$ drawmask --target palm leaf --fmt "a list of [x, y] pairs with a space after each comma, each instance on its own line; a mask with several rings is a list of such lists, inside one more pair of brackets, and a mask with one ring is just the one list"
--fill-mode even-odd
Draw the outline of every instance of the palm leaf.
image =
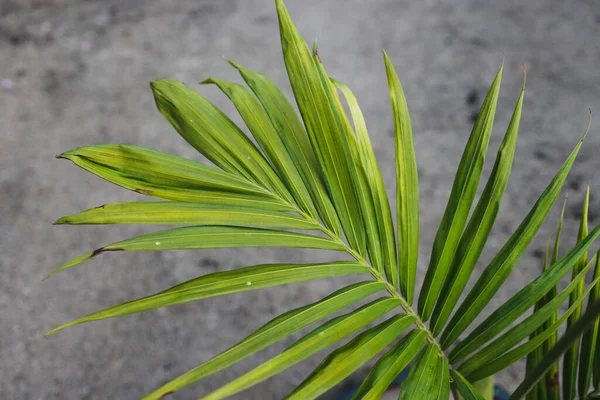
[[243, 359], [307, 326], [322, 319], [383, 289], [385, 285], [375, 282], [360, 282], [337, 291], [325, 298], [315, 303], [295, 309], [277, 317], [229, 349], [210, 360], [180, 376], [157, 389], [143, 398], [144, 400], [159, 399], [170, 393], [180, 390], [199, 380], [211, 375]]
[[246, 247], [281, 247], [310, 248], [341, 251], [345, 250], [343, 244], [332, 240], [298, 233], [255, 228], [224, 226], [191, 226], [161, 231], [140, 236], [107, 245], [66, 262], [55, 270], [49, 276], [57, 273], [65, 269], [79, 265], [98, 255], [106, 252], [125, 251], [172, 250], [204, 249]]
[[238, 64], [230, 61], [231, 65], [238, 70], [246, 83], [258, 98], [287, 149], [294, 164], [298, 169], [318, 211], [321, 218], [326, 227], [336, 235], [339, 235], [339, 219], [328, 195], [318, 165], [316, 158], [304, 127], [292, 106], [278, 87], [264, 75], [244, 68]]
[[227, 95], [239, 112], [246, 125], [266, 155], [271, 164], [293, 196], [299, 206], [314, 219], [317, 215], [315, 207], [300, 174], [280, 137], [260, 103], [250, 91], [241, 85], [234, 84], [211, 78], [201, 83], [214, 83]]
[[87, 322], [117, 317], [211, 297], [275, 286], [305, 281], [346, 275], [368, 273], [368, 269], [364, 265], [354, 262], [336, 262], [330, 263], [305, 265], [301, 264], [289, 264], [259, 265], [228, 271], [215, 273], [196, 278], [153, 295], [120, 304], [89, 315], [58, 327], [50, 331], [47, 336], [69, 327]]
[[524, 86], [515, 106], [513, 115], [503, 140], [498, 150], [494, 166], [483, 192], [459, 242], [454, 259], [450, 267], [448, 275], [432, 315], [431, 325], [434, 335], [438, 335], [450, 316], [459, 299], [460, 295], [463, 291], [481, 254], [497, 215], [504, 192], [510, 175], [516, 144], [522, 108], [524, 93]]
[[351, 334], [399, 306], [398, 299], [380, 298], [350, 313], [337, 317], [318, 327], [303, 337], [286, 350], [240, 377], [222, 387], [205, 397], [205, 400], [213, 400], [225, 398], [255, 385], [269, 378], [294, 365]]
[[434, 241], [429, 265], [419, 298], [419, 311], [423, 319], [429, 319], [436, 303], [440, 295], [442, 287], [447, 280], [454, 257], [477, 190], [494, 121], [497, 102], [503, 68], [501, 67], [488, 92], [467, 143], [460, 162], [454, 181], [446, 209], [441, 221]]
[[450, 370], [450, 374], [457, 392], [465, 400], [485, 400], [483, 396], [479, 394], [469, 381], [464, 378], [459, 372], [454, 370]]
[[435, 384], [433, 380], [435, 373], [438, 360], [438, 347], [433, 344], [427, 344], [417, 358], [401, 388], [399, 400], [426, 399], [428, 395], [432, 391]]
[[427, 336], [425, 332], [421, 331], [412, 331], [402, 339], [390, 350], [383, 356], [379, 360], [373, 367], [353, 397], [353, 399], [371, 399], [373, 400], [380, 399], [396, 377], [398, 376], [419, 352], [425, 343]]
[[[571, 348], [567, 350], [563, 358], [563, 400], [572, 400], [575, 398], [577, 389], [577, 371], [580, 341], [576, 339]], [[588, 235], [588, 218], [589, 196], [589, 187], [588, 185], [584, 201], [577, 241], [580, 242]], [[572, 274], [573, 279], [586, 265], [588, 256], [586, 251], [574, 266]], [[575, 291], [571, 293], [569, 304], [574, 304], [581, 295], [584, 288], [584, 281], [580, 281]], [[571, 315], [567, 322], [567, 329], [574, 325], [581, 316], [581, 304]]]
[[453, 364], [460, 361], [497, 335], [530, 308], [564, 277], [589, 247], [600, 235], [600, 224], [583, 240], [568, 253], [537, 278], [522, 289], [497, 309], [476, 328], [459, 344], [450, 352], [450, 359]]
[[461, 334], [485, 307], [510, 274], [513, 269], [544, 221], [560, 192], [570, 170], [587, 134], [587, 129], [586, 132], [528, 214], [510, 238], [486, 268], [446, 327], [441, 337], [442, 348], [447, 348], [458, 339]]
[[328, 95], [328, 86], [324, 85], [310, 51], [294, 25], [282, 1], [278, 0], [276, 4], [278, 14], [284, 60], [292, 88], [309, 136], [312, 146], [324, 175], [329, 194], [336, 209], [342, 226], [350, 245], [362, 255], [365, 255], [365, 238], [358, 204], [350, 171], [354, 169], [349, 157], [348, 143], [344, 140]]
[[364, 332], [326, 357], [318, 367], [290, 394], [285, 398], [291, 400], [303, 400], [314, 399], [338, 383], [372, 358], [402, 333], [407, 328], [414, 323], [414, 317], [399, 314], [376, 326]]
[[592, 327], [595, 322], [600, 316], [600, 300], [588, 307], [588, 308], [583, 316], [572, 326], [571, 326], [550, 352], [546, 354], [544, 358], [536, 369], [532, 373], [528, 375], [511, 396], [509, 400], [515, 400], [520, 398], [528, 392], [542, 377], [547, 371], [552, 363], [559, 359], [566, 350], [572, 346], [574, 342], [578, 340], [586, 331]]
[[252, 226], [312, 230], [319, 230], [319, 225], [314, 222], [292, 214], [279, 211], [258, 209], [250, 207], [182, 202], [128, 202], [124, 203], [109, 204], [87, 210], [77, 214], [63, 217], [56, 221], [55, 224], [67, 224], [71, 225], [90, 224], [160, 224]]
[[419, 198], [417, 165], [412, 134], [412, 127], [406, 101], [401, 84], [390, 60], [384, 50], [384, 59], [394, 119], [395, 133], [396, 168], [397, 215], [398, 239], [398, 259], [399, 277], [394, 268], [391, 272], [391, 276], [387, 276], [396, 286], [399, 279], [401, 294], [405, 297], [409, 304], [413, 303], [415, 278], [418, 258], [419, 228]]
[[[596, 319], [591, 328], [584, 333], [581, 343], [579, 368], [578, 391], [580, 397], [584, 399], [587, 394], [592, 380], [592, 375], [594, 363], [600, 356], [596, 351], [598, 336], [598, 332], [600, 325], [600, 319]], [[588, 308], [600, 299], [600, 285], [595, 285], [590, 293], [588, 303]], [[593, 280], [597, 280], [600, 276], [600, 250], [596, 255], [596, 264], [593, 277]]]

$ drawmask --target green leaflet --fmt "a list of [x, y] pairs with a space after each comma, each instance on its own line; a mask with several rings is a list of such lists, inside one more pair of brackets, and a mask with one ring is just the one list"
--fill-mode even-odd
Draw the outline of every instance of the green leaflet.
[[414, 317], [400, 314], [392, 317], [384, 322], [364, 332], [326, 357], [321, 363], [295, 390], [285, 398], [289, 400], [307, 400], [316, 398], [338, 383], [372, 358], [394, 340], [415, 321]]
[[221, 226], [192, 226], [160, 231], [140, 236], [118, 242], [102, 247], [71, 260], [62, 265], [52, 272], [49, 276], [68, 268], [76, 266], [102, 253], [112, 251], [175, 250], [243, 247], [278, 247], [311, 248], [340, 251], [344, 251], [345, 247], [341, 243], [328, 239], [297, 233], [256, 228]]
[[572, 281], [562, 292], [547, 303], [535, 310], [533, 314], [525, 319], [507, 332], [503, 334], [487, 346], [466, 361], [460, 366], [459, 370], [463, 375], [467, 376], [489, 362], [505, 353], [520, 342], [529, 335], [541, 328], [551, 315], [555, 313], [574, 290], [576, 290], [580, 282], [584, 282], [585, 276], [588, 270], [592, 267], [593, 263], [589, 263]]
[[[430, 261], [419, 297], [418, 309], [422, 319], [429, 320], [437, 301], [445, 301], [440, 296], [443, 286], [451, 276], [451, 266], [477, 190], [494, 121], [503, 68], [501, 67], [492, 84], [484, 101], [467, 143], [458, 167], [448, 202], [433, 244]], [[476, 219], [481, 217], [475, 215]]]
[[63, 217], [56, 221], [55, 224], [68, 224], [72, 225], [87, 224], [163, 224], [252, 226], [279, 228], [314, 230], [319, 230], [319, 224], [295, 215], [278, 211], [266, 210], [240, 206], [206, 204], [183, 202], [128, 202], [103, 205], [77, 214]]
[[585, 290], [582, 296], [578, 298], [576, 303], [567, 309], [563, 315], [552, 325], [523, 344], [503, 354], [499, 357], [483, 366], [472, 374], [465, 377], [470, 380], [476, 380], [484, 378], [504, 369], [526, 356], [540, 346], [562, 326], [567, 319], [582, 302], [595, 286], [600, 282], [600, 278], [593, 281]]
[[[596, 350], [598, 338], [598, 332], [600, 325], [600, 319], [596, 319], [591, 328], [584, 333], [581, 343], [580, 356], [578, 383], [578, 391], [580, 398], [585, 398], [589, 390], [594, 364], [600, 358], [600, 354]], [[600, 300], [600, 285], [595, 285], [590, 293], [588, 303], [588, 308], [593, 305], [596, 301]], [[594, 281], [600, 277], [600, 250], [596, 255], [596, 263], [593, 278]]]
[[458, 301], [461, 294], [464, 290], [476, 264], [486, 243], [499, 209], [511, 171], [517, 139], [524, 95], [524, 87], [517, 102], [510, 122], [503, 140], [498, 150], [494, 166], [482, 194], [461, 238], [446, 281], [443, 287], [432, 316], [431, 325], [434, 336], [438, 335], [442, 330]]
[[571, 326], [550, 352], [546, 354], [540, 364], [531, 374], [527, 375], [523, 381], [511, 396], [509, 400], [515, 400], [519, 399], [527, 393], [542, 377], [546, 372], [552, 363], [559, 359], [561, 355], [591, 327], [600, 316], [600, 300], [588, 307], [584, 316]]
[[401, 391], [398, 400], [427, 399], [428, 394], [432, 391], [435, 384], [433, 381], [436, 369], [438, 358], [438, 347], [433, 344], [428, 344], [421, 352], [411, 368], [407, 378], [401, 387]]
[[337, 212], [348, 241], [352, 248], [365, 255], [365, 237], [361, 222], [361, 216], [350, 171], [355, 170], [349, 158], [348, 144], [344, 139], [343, 134], [338, 123], [328, 95], [329, 85], [324, 85], [317, 68], [313, 61], [311, 53], [292, 22], [286, 8], [281, 0], [277, 0], [276, 5], [278, 14], [284, 60], [292, 88], [312, 145], [322, 170], [329, 193]]
[[333, 319], [315, 329], [303, 337], [290, 347], [271, 359], [238, 378], [206, 396], [203, 400], [213, 400], [225, 398], [231, 396], [257, 384], [281, 372], [340, 340], [377, 319], [401, 304], [398, 299], [380, 298], [352, 312]]
[[460, 335], [485, 307], [510, 274], [545, 219], [561, 190], [572, 165], [587, 134], [587, 130], [584, 135], [570, 155], [517, 229], [486, 268], [446, 327], [441, 337], [441, 345], [445, 349], [455, 342]]
[[365, 168], [368, 180], [371, 184], [370, 189], [371, 194], [374, 203], [377, 225], [379, 229], [379, 244], [381, 247], [386, 277], [392, 277], [396, 274], [397, 265], [395, 235], [392, 217], [389, 202], [384, 183], [369, 137], [365, 121], [356, 98], [347, 86], [340, 82], [333, 80], [337, 88], [344, 94], [352, 116], [357, 137], [357, 142], [361, 157], [364, 161]]
[[376, 282], [360, 282], [339, 290], [318, 302], [292, 310], [277, 317], [232, 347], [206, 362], [171, 381], [145, 396], [142, 400], [160, 399], [166, 395], [182, 389], [197, 381], [213, 374], [251, 355], [305, 327], [326, 317], [364, 298], [384, 289], [386, 285]]
[[151, 83], [157, 107], [161, 113], [173, 126], [183, 138], [206, 157], [218, 166], [226, 171], [240, 175], [266, 188], [282, 197], [287, 201], [293, 201], [291, 196], [277, 175], [259, 151], [242, 131], [221, 111], [196, 92], [180, 82], [168, 79], [161, 79]]
[[416, 270], [417, 269], [419, 238], [419, 198], [417, 165], [412, 133], [412, 128], [408, 108], [403, 90], [393, 65], [384, 50], [384, 59], [394, 120], [395, 132], [397, 216], [398, 242], [398, 271], [391, 270], [392, 275], [387, 277], [397, 288], [399, 284], [401, 293], [411, 306], [413, 301]]
[[306, 187], [283, 142], [260, 103], [250, 91], [241, 85], [226, 82], [216, 79], [209, 79], [201, 83], [214, 83], [229, 97], [252, 134], [270, 162], [285, 184], [302, 210], [316, 219], [316, 210]]
[[464, 400], [485, 400], [483, 396], [477, 392], [470, 382], [465, 379], [460, 373], [454, 370], [450, 370], [450, 374], [454, 385], [457, 391]]
[[564, 277], [582, 255], [600, 235], [600, 225], [595, 228], [593, 232], [576, 246], [568, 253], [533, 281], [528, 284], [496, 310], [476, 328], [459, 344], [450, 352], [450, 360], [453, 364], [464, 359], [468, 355], [478, 349], [484, 344], [500, 333], [503, 329], [507, 327], [545, 295], [558, 281]]
[[78, 148], [65, 152], [57, 157], [68, 159], [80, 167], [112, 183], [144, 195], [172, 200], [213, 204], [243, 205], [249, 207], [285, 211], [294, 211], [291, 206], [257, 185], [239, 176], [205, 165], [157, 151], [136, 146], [122, 145], [99, 145]]
[[358, 390], [353, 396], [353, 400], [375, 400], [380, 399], [396, 377], [398, 376], [419, 352], [425, 343], [427, 335], [424, 331], [412, 331], [398, 342], [394, 347], [378, 360], [362, 383]]
[[[549, 400], [560, 400], [560, 387], [558, 362], [551, 365], [545, 377], [543, 384], [546, 384], [546, 394]], [[566, 199], [564, 200], [561, 212], [551, 259], [550, 265], [553, 265], [558, 259], [560, 240], [566, 205]], [[542, 354], [547, 354], [554, 346], [558, 339], [558, 331], [554, 331], [543, 344], [541, 351]], [[558, 312], [554, 312], [544, 326], [544, 330], [548, 329], [551, 326], [558, 320]], [[546, 301], [549, 301], [557, 296], [557, 289], [556, 285], [545, 295]]]
[[[580, 341], [576, 339], [571, 348], [567, 350], [563, 358], [563, 372], [562, 387], [564, 400], [574, 400], [577, 389], [576, 379], [577, 381], [577, 370], [579, 354]], [[585, 196], [580, 225], [577, 240], [579, 244], [588, 234], [588, 218], [589, 196], [589, 185]], [[584, 268], [587, 262], [587, 252], [585, 252], [574, 266], [572, 274], [573, 278]], [[581, 316], [582, 309], [580, 304], [569, 318], [567, 322], [567, 330], [576, 323]], [[569, 304], [572, 305], [583, 292], [585, 282], [581, 281], [575, 291], [571, 293]]]
[[47, 336], [72, 326], [87, 322], [117, 317], [201, 299], [297, 282], [354, 274], [369, 273], [368, 267], [355, 262], [336, 262], [320, 264], [283, 264], [259, 265], [227, 271], [210, 274], [188, 281], [156, 294], [110, 307], [58, 327], [47, 333]]
[[364, 248], [365, 244], [372, 264], [379, 272], [383, 274], [381, 248], [378, 229], [376, 222], [374, 200], [370, 194], [370, 187], [364, 163], [362, 159], [355, 134], [344, 109], [335, 86], [326, 71], [317, 52], [316, 41], [313, 51], [313, 60], [323, 84], [331, 105], [338, 129], [341, 133], [341, 141], [346, 145], [342, 148], [346, 153], [346, 158], [351, 179], [358, 206], [359, 215], [353, 216], [355, 226], [362, 227], [365, 243], [358, 243], [364, 247], [357, 247], [357, 252], [364, 257], [366, 253]]
[[315, 155], [303, 125], [292, 106], [278, 87], [264, 75], [244, 68], [230, 60], [230, 64], [238, 70], [246, 83], [258, 98], [289, 153], [293, 163], [298, 169], [318, 211], [320, 217], [326, 227], [339, 236], [340, 232], [339, 221], [324, 184]]
[[435, 375], [433, 383], [432, 391], [428, 394], [427, 399], [436, 400], [448, 400], [450, 397], [450, 384], [449, 365], [447, 357], [438, 357]]

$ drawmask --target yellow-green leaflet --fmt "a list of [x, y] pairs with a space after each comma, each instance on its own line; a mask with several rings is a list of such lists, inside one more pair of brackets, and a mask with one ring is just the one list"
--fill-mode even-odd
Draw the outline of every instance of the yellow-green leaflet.
[[419, 352], [425, 343], [427, 335], [424, 331], [411, 331], [383, 356], [378, 361], [373, 367], [353, 397], [352, 400], [376, 400], [381, 398], [393, 381], [415, 357]]
[[381, 248], [385, 275], [391, 280], [393, 276], [397, 275], [396, 243], [393, 222], [389, 203], [384, 183], [369, 137], [365, 121], [362, 113], [358, 105], [357, 99], [348, 87], [339, 81], [331, 80], [335, 85], [344, 95], [348, 104], [353, 121], [357, 137], [357, 143], [369, 183], [370, 183], [369, 190], [373, 200], [377, 225], [379, 230], [379, 239], [378, 244]]
[[230, 61], [231, 65], [238, 69], [244, 80], [260, 101], [284, 144], [288, 150], [289, 154], [300, 173], [318, 211], [321, 219], [327, 228], [339, 236], [340, 232], [339, 219], [327, 192], [316, 158], [304, 127], [295, 110], [280, 89], [270, 80], [266, 76], [242, 67], [238, 64]]
[[328, 239], [297, 233], [256, 228], [221, 226], [191, 226], [161, 231], [136, 237], [104, 246], [69, 261], [59, 267], [49, 275], [55, 274], [65, 269], [76, 266], [104, 252], [119, 251], [175, 250], [221, 248], [246, 247], [279, 247], [312, 248], [341, 251], [345, 250], [344, 244]]
[[353, 249], [364, 255], [365, 243], [364, 231], [361, 222], [361, 216], [350, 171], [355, 168], [348, 156], [349, 152], [348, 145], [344, 139], [328, 96], [328, 87], [324, 85], [310, 51], [294, 25], [282, 1], [277, 0], [276, 4], [278, 14], [284, 60], [292, 88], [312, 145], [323, 173], [328, 190], [349, 243]]
[[436, 234], [432, 249], [430, 261], [419, 297], [418, 309], [423, 320], [428, 320], [439, 297], [443, 286], [446, 282], [476, 193], [484, 163], [488, 145], [493, 126], [503, 67], [501, 67], [496, 76], [481, 107], [480, 111], [460, 161], [445, 211]]
[[116, 305], [63, 325], [50, 331], [47, 335], [53, 334], [65, 328], [87, 322], [117, 317], [201, 299], [267, 287], [330, 277], [354, 274], [368, 273], [368, 268], [356, 262], [336, 262], [320, 264], [279, 264], [259, 265], [227, 271], [210, 274], [191, 280], [150, 296]]
[[446, 281], [441, 292], [432, 315], [431, 325], [434, 336], [438, 335], [442, 330], [463, 292], [487, 241], [489, 235], [499, 210], [506, 186], [508, 182], [512, 166], [518, 133], [524, 95], [524, 87], [518, 99], [510, 122], [503, 140], [498, 150], [495, 163], [489, 178], [475, 209], [462, 235]]
[[145, 396], [143, 400], [160, 399], [167, 394], [181, 389], [197, 381], [213, 374], [225, 368], [302, 329], [342, 309], [384, 289], [385, 285], [381, 283], [372, 281], [354, 284], [339, 290], [319, 301], [290, 311], [277, 317], [232, 347], [226, 350], [217, 356], [171, 381]]
[[203, 400], [213, 400], [225, 398], [255, 385], [294, 365], [347, 336], [377, 319], [393, 309], [398, 307], [400, 303], [397, 299], [385, 298], [380, 298], [352, 312], [333, 319], [315, 329], [303, 337], [287, 349], [273, 358], [255, 368], [247, 373], [206, 396]]
[[310, 196], [301, 178], [300, 174], [278, 134], [260, 103], [250, 91], [241, 85], [226, 82], [212, 78], [201, 83], [214, 83], [227, 95], [232, 102], [269, 161], [281, 178], [302, 210], [315, 219], [316, 212]]
[[248, 207], [227, 205], [205, 204], [185, 202], [128, 202], [103, 205], [80, 213], [60, 218], [55, 224], [163, 224], [186, 225], [214, 225], [247, 226], [315, 230], [320, 228], [316, 223], [293, 214], [271, 210], [264, 210]]
[[[575, 340], [571, 348], [566, 351], [563, 358], [563, 378], [562, 380], [563, 400], [572, 400], [575, 398], [577, 389], [577, 369], [579, 360], [579, 350], [580, 340]], [[577, 239], [578, 243], [582, 241], [588, 234], [589, 185], [584, 199], [582, 214]], [[572, 279], [574, 279], [585, 266], [587, 263], [587, 252], [584, 252], [580, 259], [575, 265], [572, 272]], [[570, 294], [569, 305], [573, 305], [582, 294], [584, 289], [584, 281], [580, 281], [575, 291]], [[567, 329], [574, 325], [581, 316], [582, 308], [580, 304], [575, 310], [569, 318], [567, 322]]]
[[265, 187], [289, 201], [293, 201], [289, 192], [260, 152], [243, 132], [222, 112], [202, 96], [182, 83], [174, 80], [166, 79], [153, 81], [151, 85], [158, 109], [186, 141], [218, 166], [226, 171], [238, 174]]
[[[478, 380], [491, 375], [503, 369], [521, 359], [540, 346], [563, 325], [568, 318], [581, 303], [582, 305], [583, 300], [600, 281], [600, 277], [597, 277], [585, 290], [583, 295], [577, 299], [575, 303], [567, 309], [555, 323], [525, 343], [503, 354], [492, 361], [487, 363], [466, 378], [470, 380]], [[551, 365], [547, 365], [549, 370]]]
[[419, 235], [419, 198], [417, 165], [412, 134], [412, 128], [408, 108], [402, 87], [392, 64], [384, 50], [384, 59], [394, 120], [395, 132], [397, 224], [398, 234], [398, 271], [391, 269], [392, 276], [387, 276], [395, 287], [399, 287], [401, 293], [412, 306], [418, 257]]
[[485, 269], [442, 333], [441, 340], [442, 347], [446, 349], [459, 338], [460, 334], [465, 331], [470, 324], [485, 307], [510, 274], [524, 252], [546, 218], [561, 190], [589, 129], [588, 125], [588, 129], [557, 173], [536, 202], [528, 214], [510, 238]]
[[285, 398], [289, 400], [306, 400], [315, 399], [367, 362], [394, 340], [406, 329], [414, 323], [415, 317], [399, 314], [364, 332], [326, 357], [320, 365], [291, 393]]

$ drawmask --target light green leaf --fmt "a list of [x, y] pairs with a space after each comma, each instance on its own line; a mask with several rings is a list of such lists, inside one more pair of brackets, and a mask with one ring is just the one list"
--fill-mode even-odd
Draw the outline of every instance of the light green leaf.
[[347, 86], [338, 81], [332, 80], [336, 86], [344, 95], [348, 104], [353, 121], [357, 137], [357, 142], [370, 187], [370, 192], [374, 203], [376, 218], [376, 224], [379, 229], [379, 244], [381, 247], [385, 272], [388, 277], [396, 275], [397, 267], [395, 235], [392, 217], [389, 202], [384, 183], [369, 137], [365, 121], [355, 96]]
[[295, 390], [285, 398], [289, 400], [308, 400], [317, 398], [349, 375], [372, 358], [381, 351], [411, 325], [415, 322], [415, 317], [399, 314], [364, 332], [326, 357], [321, 363]]
[[401, 391], [398, 400], [426, 399], [428, 394], [432, 391], [435, 384], [434, 379], [438, 357], [439, 348], [433, 344], [428, 344], [421, 352], [411, 368], [407, 378], [401, 387]]
[[386, 285], [376, 282], [360, 282], [339, 290], [318, 302], [292, 310], [277, 317], [232, 347], [206, 362], [162, 386], [151, 393], [143, 397], [143, 400], [160, 399], [167, 394], [175, 392], [242, 360], [247, 357], [284, 338], [342, 309], [384, 289]]
[[258, 98], [287, 149], [294, 164], [298, 169], [312, 197], [314, 203], [325, 226], [335, 234], [339, 236], [340, 230], [338, 217], [325, 187], [317, 161], [305, 129], [292, 106], [278, 87], [264, 75], [244, 68], [238, 64], [230, 61], [230, 64], [238, 70], [246, 83]]
[[454, 370], [450, 370], [450, 374], [453, 380], [453, 383], [458, 393], [459, 393], [463, 400], [485, 400], [483, 396], [477, 392], [477, 390], [472, 386], [470, 382], [465, 379], [460, 373]]
[[356, 262], [334, 262], [321, 264], [273, 264], [259, 265], [227, 271], [210, 274], [188, 281], [156, 294], [110, 307], [58, 327], [47, 333], [48, 336], [69, 327], [83, 323], [122, 316], [154, 309], [216, 296], [305, 281], [354, 274], [369, 273], [368, 267]]
[[490, 376], [473, 382], [473, 387], [482, 395], [484, 399], [489, 400], [494, 400], [495, 396], [495, 385], [493, 376]]
[[600, 300], [588, 307], [588, 308], [583, 316], [572, 326], [566, 332], [557, 343], [555, 347], [548, 353], [545, 356], [538, 367], [530, 374], [526, 376], [524, 380], [511, 396], [509, 400], [517, 400], [524, 396], [544, 375], [552, 363], [559, 359], [566, 350], [572, 346], [574, 342], [578, 340], [586, 331], [592, 327], [595, 322], [600, 316]]
[[453, 364], [460, 361], [493, 338], [512, 323], [539, 300], [566, 275], [576, 262], [600, 235], [600, 225], [595, 228], [593, 232], [576, 246], [568, 253], [533, 281], [528, 284], [496, 310], [476, 328], [458, 345], [450, 352], [450, 360]]
[[486, 268], [446, 327], [441, 337], [442, 348], [446, 349], [458, 339], [460, 335], [482, 311], [510, 274], [544, 221], [561, 190], [572, 165], [587, 134], [587, 129], [585, 134], [539, 198], [529, 213], [503, 247]]
[[550, 336], [557, 332], [577, 307], [598, 283], [600, 278], [592, 281], [585, 290], [582, 296], [578, 298], [576, 303], [567, 309], [563, 315], [552, 325], [532, 338], [528, 341], [512, 350], [505, 353], [494, 360], [487, 363], [470, 375], [466, 376], [467, 379], [472, 380], [482, 379], [506, 368], [529, 354], [544, 343]]
[[[450, 271], [476, 192], [484, 165], [485, 157], [494, 122], [496, 107], [500, 86], [503, 67], [501, 67], [494, 80], [483, 103], [459, 164], [446, 208], [438, 229], [433, 245], [430, 261], [419, 297], [418, 310], [424, 320], [429, 319], [438, 300], [443, 301], [440, 295], [443, 286], [448, 280]], [[480, 218], [477, 214], [474, 218]]]
[[69, 261], [59, 267], [48, 276], [78, 265], [104, 252], [123, 251], [174, 250], [246, 247], [277, 247], [310, 248], [341, 251], [345, 250], [344, 244], [329, 239], [297, 233], [256, 228], [221, 226], [192, 226], [160, 231], [136, 237], [104, 246]]
[[500, 206], [511, 171], [517, 139], [524, 94], [524, 87], [518, 99], [510, 122], [503, 140], [499, 148], [492, 171], [482, 194], [461, 238], [447, 278], [432, 315], [431, 325], [434, 336], [438, 335], [442, 330], [464, 290], [485, 245], [499, 210]]
[[573, 291], [577, 289], [579, 283], [584, 281], [587, 272], [594, 264], [590, 262], [571, 282], [561, 293], [544, 305], [535, 310], [533, 314], [528, 317], [507, 332], [503, 334], [487, 346], [466, 361], [460, 366], [459, 370], [463, 375], [467, 376], [487, 363], [500, 356], [522, 341], [526, 337], [542, 327], [549, 317], [557, 311]]
[[231, 396], [257, 384], [281, 372], [340, 340], [377, 319], [400, 305], [399, 300], [390, 298], [380, 298], [352, 312], [333, 319], [313, 330], [290, 347], [271, 359], [238, 378], [206, 396], [203, 400], [213, 400], [225, 398]]
[[166, 224], [252, 226], [313, 230], [319, 230], [319, 225], [315, 222], [291, 214], [277, 211], [227, 205], [219, 205], [182, 202], [128, 202], [103, 205], [77, 214], [60, 218], [55, 224], [68, 224], [72, 225], [87, 224]]
[[418, 257], [419, 235], [419, 198], [417, 165], [412, 133], [412, 128], [408, 108], [402, 87], [392, 64], [384, 50], [384, 59], [394, 120], [395, 132], [397, 215], [398, 243], [398, 271], [391, 269], [388, 278], [397, 288], [399, 284], [401, 293], [409, 304], [413, 303], [415, 279]]
[[289, 192], [260, 152], [243, 132], [221, 111], [202, 96], [179, 81], [167, 79], [161, 79], [151, 83], [157, 107], [161, 113], [173, 126], [184, 139], [211, 161], [224, 170], [241, 176], [260, 185], [277, 194], [287, 201], [294, 202]]
[[[580, 341], [576, 339], [571, 348], [567, 350], [563, 358], [563, 378], [562, 380], [563, 400], [572, 400], [575, 398], [577, 389], [577, 370], [579, 354]], [[577, 240], [579, 244], [587, 235], [588, 230], [589, 185], [585, 197]], [[575, 265], [572, 272], [573, 280], [586, 265], [588, 256], [586, 251]], [[581, 316], [582, 307], [580, 304], [571, 315], [567, 322], [567, 330], [576, 323]], [[580, 281], [575, 291], [571, 293], [569, 304], [571, 305], [575, 303], [578, 297], [580, 297], [584, 289], [585, 281]]]
[[375, 364], [353, 397], [352, 400], [376, 400], [381, 398], [393, 381], [413, 359], [419, 352], [425, 343], [427, 336], [426, 332], [422, 331], [412, 331], [403, 338]]
[[[600, 327], [600, 319], [597, 319], [589, 330], [584, 333], [581, 343], [579, 371], [578, 390], [580, 398], [584, 398], [588, 393], [592, 376], [593, 367], [600, 355], [596, 350], [598, 338], [598, 331]], [[595, 285], [589, 296], [588, 307], [600, 299], [600, 285]], [[596, 263], [593, 278], [594, 281], [600, 277], [600, 250], [596, 255]]]
[[317, 68], [313, 61], [312, 55], [305, 42], [299, 34], [281, 0], [277, 0], [276, 4], [278, 14], [284, 60], [292, 88], [312, 145], [324, 175], [329, 194], [336, 209], [346, 236], [351, 247], [364, 256], [365, 238], [360, 218], [361, 216], [350, 171], [355, 168], [348, 156], [348, 144], [344, 139], [328, 96], [329, 85], [324, 85]]
[[229, 97], [252, 134], [270, 162], [285, 184], [301, 209], [312, 217], [316, 218], [316, 209], [300, 175], [283, 142], [260, 103], [250, 91], [241, 85], [226, 82], [216, 79], [209, 79], [201, 83], [214, 83]]
[[291, 206], [262, 188], [246, 179], [213, 167], [161, 152], [136, 146], [122, 145], [98, 145], [78, 148], [65, 152], [57, 157], [70, 160], [80, 167], [112, 183], [144, 195], [172, 200], [210, 204], [227, 204], [284, 211], [293, 210]]

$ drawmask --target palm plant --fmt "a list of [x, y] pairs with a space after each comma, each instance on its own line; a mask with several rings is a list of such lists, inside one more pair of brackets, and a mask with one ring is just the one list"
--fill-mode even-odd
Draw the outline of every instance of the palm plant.
[[[315, 48], [311, 52], [294, 26], [282, 0], [276, 0], [283, 54], [300, 117], [285, 96], [267, 77], [232, 62], [249, 88], [212, 78], [202, 83], [215, 84], [230, 98], [257, 143], [258, 147], [224, 114], [209, 101], [180, 82], [164, 79], [151, 83], [157, 106], [180, 135], [216, 166], [210, 166], [146, 148], [124, 145], [100, 145], [72, 149], [59, 156], [114, 184], [164, 201], [109, 204], [59, 219], [57, 224], [167, 224], [190, 225], [148, 234], [104, 246], [61, 265], [51, 275], [109, 251], [171, 250], [269, 246], [319, 249], [345, 253], [355, 260], [312, 264], [280, 264], [258, 265], [201, 276], [156, 294], [107, 308], [51, 330], [48, 335], [80, 323], [116, 317], [225, 294], [344, 275], [363, 274], [367, 279], [337, 291], [319, 301], [281, 314], [224, 352], [148, 394], [144, 399], [158, 399], [215, 373], [304, 328], [375, 295], [379, 297], [351, 311], [322, 323], [280, 354], [204, 397], [209, 400], [228, 397], [267, 379], [353, 334], [358, 334], [331, 353], [287, 398], [310, 399], [318, 397], [385, 350], [357, 391], [355, 398], [378, 399], [403, 369], [414, 363], [400, 393], [400, 399], [445, 398], [483, 399], [473, 385], [527, 356], [527, 374], [512, 398], [575, 398], [586, 398], [591, 387], [600, 391], [600, 344], [597, 339], [600, 291], [599, 255], [588, 260], [587, 251], [600, 234], [600, 227], [588, 232], [586, 200], [577, 245], [562, 257], [558, 257], [559, 227], [551, 257], [548, 253], [542, 273], [476, 326], [472, 326], [519, 261], [555, 203], [585, 138], [580, 140], [520, 225], [467, 292], [466, 287], [491, 231], [511, 171], [524, 95], [521, 91], [490, 176], [472, 212], [493, 125], [502, 72], [500, 68], [486, 96], [463, 153], [445, 211], [436, 235], [423, 285], [415, 298], [419, 229], [418, 177], [409, 113], [400, 82], [386, 53], [384, 58], [395, 125], [397, 237], [390, 206], [360, 108], [350, 88], [328, 76]], [[559, 292], [556, 284], [572, 270], [572, 279], [565, 289]], [[562, 390], [558, 386], [558, 361], [564, 352]], [[593, 281], [585, 287], [585, 275], [595, 265]], [[559, 317], [558, 309], [569, 298], [569, 309]], [[339, 93], [344, 97], [351, 115], [346, 115]], [[558, 330], [566, 324], [568, 330], [559, 341]], [[589, 304], [583, 316], [582, 305], [587, 296]]]

